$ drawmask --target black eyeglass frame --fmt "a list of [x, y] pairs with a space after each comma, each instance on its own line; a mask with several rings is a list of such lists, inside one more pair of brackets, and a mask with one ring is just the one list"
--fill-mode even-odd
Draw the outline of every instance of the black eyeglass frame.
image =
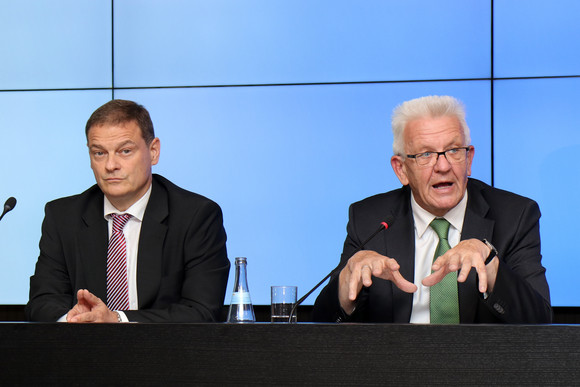
[[[436, 154], [437, 156], [435, 159], [435, 164], [436, 164], [439, 158], [439, 156], [444, 155], [444, 156], [449, 163], [453, 163], [448, 157], [447, 159], [446, 153], [450, 151], [464, 149], [466, 150], [466, 157], [471, 148], [471, 144], [470, 146], [460, 147], [456, 147], [452, 148], [442, 151], [438, 152], [434, 151], [424, 152], [419, 153], [410, 155], [406, 155], [407, 158], [414, 159], [417, 163], [417, 157], [420, 157], [421, 155], [428, 154]], [[429, 165], [428, 163], [424, 166]]]

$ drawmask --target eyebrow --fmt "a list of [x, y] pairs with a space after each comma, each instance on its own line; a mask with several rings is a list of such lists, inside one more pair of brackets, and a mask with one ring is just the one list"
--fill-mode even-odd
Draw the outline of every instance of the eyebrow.
[[[458, 144], [455, 144], [455, 140], [450, 143], [449, 143], [444, 147], [443, 147], [442, 151], [445, 151], [450, 149], [459, 148], [466, 146], [468, 145], [461, 145], [462, 141], [459, 139], [458, 140]], [[430, 152], [428, 153], [437, 152], [439, 151], [432, 148], [429, 146], [425, 146], [424, 150], [425, 149], [434, 149], [432, 150], [425, 150], [417, 153], [423, 153]]]
[[[137, 144], [133, 141], [131, 140], [126, 140], [114, 148], [118, 149], [122, 148], [128, 145], [133, 145]], [[101, 145], [97, 144], [93, 144], [88, 147], [91, 149], [104, 149], [106, 148]]]

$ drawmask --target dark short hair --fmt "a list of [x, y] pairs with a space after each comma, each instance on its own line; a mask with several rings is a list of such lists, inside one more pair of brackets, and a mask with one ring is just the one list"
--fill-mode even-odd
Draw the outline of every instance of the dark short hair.
[[154, 140], [155, 136], [153, 124], [148, 112], [143, 106], [132, 101], [127, 100], [115, 99], [106, 103], [93, 112], [86, 124], [85, 133], [88, 139], [89, 130], [94, 126], [98, 126], [107, 124], [112, 125], [116, 125], [123, 124], [135, 121], [139, 127], [143, 138], [148, 146]]

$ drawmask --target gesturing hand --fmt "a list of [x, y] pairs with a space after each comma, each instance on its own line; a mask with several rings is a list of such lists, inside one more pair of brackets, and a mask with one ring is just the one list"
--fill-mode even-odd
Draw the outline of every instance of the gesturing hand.
[[94, 295], [86, 289], [80, 289], [77, 294], [78, 303], [67, 313], [67, 322], [72, 323], [84, 323], [91, 322], [95, 323], [106, 322], [110, 322], [114, 323], [118, 322], [117, 313], [110, 310], [108, 308], [102, 300]]
[[423, 279], [422, 284], [426, 286], [432, 286], [438, 283], [450, 272], [459, 271], [457, 279], [458, 282], [465, 282], [472, 267], [476, 268], [479, 278], [479, 291], [482, 293], [492, 291], [495, 283], [499, 262], [497, 256], [486, 266], [485, 261], [491, 251], [484, 243], [477, 239], [470, 239], [462, 241], [453, 248], [449, 250], [435, 260], [432, 266], [433, 273]]
[[345, 312], [349, 314], [353, 311], [355, 304], [354, 302], [363, 286], [368, 287], [372, 285], [372, 276], [392, 281], [396, 286], [405, 292], [412, 293], [417, 290], [417, 286], [404, 278], [399, 271], [400, 267], [396, 260], [382, 255], [374, 251], [366, 250], [358, 252], [351, 257], [344, 269], [340, 272], [339, 279], [339, 298], [341, 306]]

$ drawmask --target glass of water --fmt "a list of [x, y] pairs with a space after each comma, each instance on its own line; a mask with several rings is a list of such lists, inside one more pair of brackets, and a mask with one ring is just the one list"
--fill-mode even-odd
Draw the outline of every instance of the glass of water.
[[[297, 286], [271, 286], [271, 322], [276, 323], [288, 323], [289, 321], [291, 311], [297, 300]], [[296, 312], [293, 317], [292, 322], [297, 322]]]

